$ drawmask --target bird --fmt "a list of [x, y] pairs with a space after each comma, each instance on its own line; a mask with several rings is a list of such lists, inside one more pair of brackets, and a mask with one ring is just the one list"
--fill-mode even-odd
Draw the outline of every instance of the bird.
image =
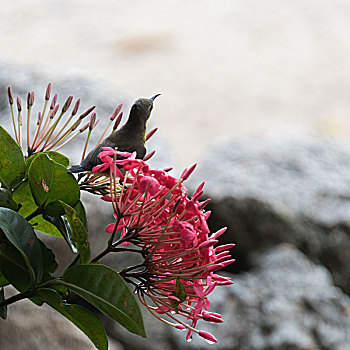
[[140, 98], [132, 105], [127, 122], [120, 129], [115, 131], [107, 137], [98, 145], [92, 150], [88, 154], [79, 165], [72, 165], [68, 170], [72, 173], [78, 173], [92, 170], [94, 166], [101, 164], [101, 160], [98, 158], [98, 154], [102, 151], [102, 147], [107, 147], [116, 148], [120, 151], [129, 152], [136, 152], [136, 158], [141, 159], [145, 156], [146, 152], [145, 146], [147, 123], [153, 108], [153, 101], [161, 94], [157, 94], [150, 98]]

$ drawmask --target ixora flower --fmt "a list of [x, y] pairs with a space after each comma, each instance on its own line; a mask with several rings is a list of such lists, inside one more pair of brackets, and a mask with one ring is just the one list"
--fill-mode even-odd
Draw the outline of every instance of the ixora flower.
[[[125, 280], [133, 285], [140, 301], [156, 318], [178, 329], [187, 330], [186, 340], [191, 341], [193, 331], [210, 342], [217, 342], [214, 336], [196, 328], [199, 320], [216, 323], [223, 322], [221, 315], [209, 311], [210, 303], [207, 296], [218, 286], [232, 284], [231, 280], [214, 272], [234, 262], [228, 250], [235, 244], [216, 246], [218, 237], [225, 232], [226, 227], [212, 234], [206, 224], [210, 213], [203, 210], [209, 200], [201, 202], [199, 200], [203, 193], [203, 182], [189, 199], [187, 190], [183, 183], [194, 170], [195, 165], [183, 172], [179, 179], [171, 176], [165, 170], [153, 169], [143, 160], [135, 159], [135, 154], [117, 151], [106, 146], [99, 155], [102, 164], [92, 169], [96, 173], [109, 170], [109, 193], [101, 198], [112, 203], [116, 222], [108, 225], [106, 231], [111, 233], [111, 251], [119, 251], [128, 250], [141, 253], [144, 259], [142, 264], [124, 269], [120, 274]], [[114, 242], [115, 234], [121, 230], [120, 238]], [[126, 248], [131, 242], [136, 248]], [[116, 247], [121, 244], [125, 247]]]

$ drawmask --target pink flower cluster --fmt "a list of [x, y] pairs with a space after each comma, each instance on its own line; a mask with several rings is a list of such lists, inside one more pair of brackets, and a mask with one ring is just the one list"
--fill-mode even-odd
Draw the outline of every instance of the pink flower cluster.
[[[121, 273], [125, 280], [134, 284], [140, 300], [154, 316], [166, 323], [182, 330], [188, 329], [186, 340], [190, 340], [192, 331], [210, 342], [216, 342], [215, 336], [196, 328], [198, 320], [219, 323], [223, 322], [221, 315], [208, 311], [210, 306], [208, 296], [217, 286], [232, 284], [229, 278], [220, 276], [214, 272], [232, 263], [229, 251], [235, 244], [215, 246], [218, 242], [218, 237], [225, 232], [226, 227], [212, 234], [206, 222], [211, 212], [203, 210], [209, 200], [201, 202], [199, 200], [203, 193], [203, 182], [189, 199], [187, 190], [183, 183], [193, 171], [195, 166], [185, 170], [179, 179], [171, 176], [164, 170], [151, 169], [145, 161], [135, 158], [135, 154], [124, 152], [118, 152], [111, 148], [104, 148], [99, 156], [103, 163], [94, 168], [93, 172], [110, 170], [110, 194], [103, 196], [103, 200], [112, 202], [116, 223], [108, 225], [107, 232], [114, 234], [121, 229], [121, 237], [116, 243], [126, 245], [133, 243], [144, 256], [144, 262], [135, 269], [130, 268]], [[167, 320], [161, 316], [166, 314]]]

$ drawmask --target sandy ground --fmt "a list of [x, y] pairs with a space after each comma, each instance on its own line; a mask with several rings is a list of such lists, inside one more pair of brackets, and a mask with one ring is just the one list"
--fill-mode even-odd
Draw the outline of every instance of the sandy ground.
[[56, 74], [79, 70], [89, 76], [107, 80], [114, 91], [127, 91], [132, 98], [162, 93], [162, 97], [157, 100], [152, 118], [153, 126], [159, 126], [159, 133], [167, 138], [176, 156], [177, 165], [186, 166], [203, 157], [211, 142], [219, 136], [274, 135], [286, 137], [317, 134], [347, 139], [350, 135], [350, 2], [345, 0], [298, 0], [292, 1], [270, 0], [222, 0], [218, 1], [202, 0], [98, 0], [55, 1], [45, 0], [1, 0], [0, 13], [0, 61], [31, 65]]

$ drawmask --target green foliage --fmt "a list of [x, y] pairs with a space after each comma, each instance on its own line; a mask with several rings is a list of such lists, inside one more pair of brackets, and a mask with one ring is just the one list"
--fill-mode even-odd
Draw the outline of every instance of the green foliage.
[[60, 202], [64, 209], [66, 214], [67, 219], [72, 231], [72, 240], [80, 255], [81, 264], [85, 264], [89, 263], [90, 257], [90, 247], [89, 243], [87, 239], [87, 233], [84, 226], [78, 217], [74, 209], [71, 206], [61, 201]]
[[25, 173], [25, 164], [23, 155], [21, 150], [19, 146], [4, 129], [0, 125], [0, 181], [4, 187], [10, 190], [20, 183], [24, 177]]
[[143, 337], [146, 337], [141, 313], [137, 303], [133, 295], [127, 286], [124, 280], [117, 272], [106, 266], [105, 265], [81, 265], [70, 268], [64, 273], [63, 278], [66, 287], [72, 290], [85, 299], [98, 309], [118, 322], [128, 330]]
[[80, 188], [75, 178], [66, 168], [66, 167], [52, 160], [45, 154], [40, 154], [31, 161], [28, 172], [28, 179], [32, 195], [37, 206], [43, 208], [46, 215], [53, 216], [59, 216], [64, 214], [64, 210], [59, 203], [60, 200], [74, 207], [78, 202], [80, 198]]
[[106, 333], [104, 328], [100, 320], [95, 314], [88, 310], [80, 306], [63, 303], [61, 298], [59, 294], [54, 290], [50, 289], [42, 289], [37, 291], [37, 295], [49, 305], [68, 319], [86, 334], [92, 342], [93, 342], [97, 349], [106, 350], [108, 349], [108, 342]]
[[8, 240], [18, 251], [23, 258], [27, 269], [30, 275], [30, 280], [31, 286], [41, 281], [43, 270], [43, 263], [41, 249], [39, 241], [36, 236], [33, 229], [27, 221], [19, 214], [7, 208], [0, 208], [0, 227]]
[[[38, 209], [38, 207], [34, 200], [31, 192], [30, 187], [28, 182], [24, 182], [13, 192], [13, 198], [17, 203], [22, 205], [18, 213], [24, 217], [28, 216]], [[40, 214], [29, 221], [30, 224], [36, 229], [44, 233], [51, 235], [60, 237], [61, 235], [60, 231], [54, 225], [43, 218], [43, 215]]]
[[[85, 209], [80, 199], [80, 188], [76, 178], [66, 169], [70, 162], [68, 158], [57, 152], [50, 151], [35, 153], [26, 159], [19, 146], [0, 125], [0, 318], [7, 319], [7, 305], [27, 297], [40, 307], [44, 302], [64, 316], [85, 333], [99, 350], [108, 350], [108, 343], [106, 333], [100, 320], [94, 313], [80, 306], [65, 303], [69, 290], [75, 292], [101, 311], [118, 322], [130, 332], [146, 337], [141, 313], [137, 301], [124, 280], [117, 272], [106, 266], [91, 263], [90, 248], [87, 235], [88, 227]], [[58, 237], [63, 237], [74, 253], [79, 253], [61, 277], [57, 277], [58, 266], [54, 254], [36, 235], [34, 229]], [[6, 299], [4, 291], [9, 284], [18, 290], [19, 294]], [[112, 251], [106, 248], [105, 253]]]

